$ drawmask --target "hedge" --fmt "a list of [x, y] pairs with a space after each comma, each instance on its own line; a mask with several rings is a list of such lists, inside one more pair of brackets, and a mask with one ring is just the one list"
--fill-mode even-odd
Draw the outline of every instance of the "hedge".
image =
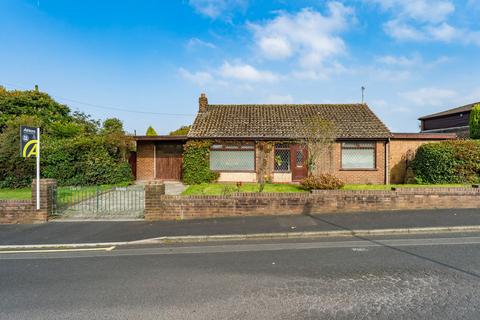
[[210, 154], [211, 141], [197, 141], [193, 140], [187, 142], [184, 147], [183, 160], [183, 182], [187, 184], [196, 184], [213, 182], [218, 179], [219, 174], [210, 170], [209, 156]]
[[480, 141], [470, 140], [457, 140], [455, 141], [446, 141], [438, 143], [431, 143], [420, 146], [416, 153], [415, 157], [411, 164], [412, 169], [417, 183], [431, 183], [435, 184], [442, 183], [478, 183], [480, 180]]

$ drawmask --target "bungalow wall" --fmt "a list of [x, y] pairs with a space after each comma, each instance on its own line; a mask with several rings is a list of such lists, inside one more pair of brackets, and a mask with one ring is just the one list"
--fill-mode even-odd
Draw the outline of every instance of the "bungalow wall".
[[[364, 142], [371, 144], [372, 148], [370, 152], [373, 156], [371, 167], [367, 168], [342, 168], [342, 142], [339, 141], [334, 143], [331, 151], [323, 154], [318, 162], [316, 166], [316, 173], [332, 173], [346, 183], [351, 184], [385, 184], [385, 169], [386, 141], [376, 141]], [[290, 153], [290, 164], [289, 168], [284, 167], [283, 170], [274, 170], [278, 165], [276, 158], [280, 154], [275, 152], [276, 146], [272, 147], [270, 152], [265, 153], [260, 146], [261, 141], [255, 144], [255, 166], [252, 170], [226, 171], [218, 170], [220, 176], [218, 182], [258, 182], [261, 174], [260, 169], [263, 163], [265, 166], [264, 174], [267, 181], [271, 181], [275, 183], [292, 183], [292, 178], [291, 166], [293, 154]]]

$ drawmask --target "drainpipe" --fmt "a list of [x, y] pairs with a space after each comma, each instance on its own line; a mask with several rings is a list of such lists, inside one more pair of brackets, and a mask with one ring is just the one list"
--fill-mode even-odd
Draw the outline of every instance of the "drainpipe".
[[390, 138], [388, 138], [386, 143], [385, 144], [385, 183], [387, 186], [390, 182], [389, 175], [389, 157], [390, 151], [389, 153], [390, 143]]
[[154, 142], [154, 146], [153, 151], [154, 152], [153, 157], [154, 161], [153, 162], [153, 180], [157, 179], [156, 178], [156, 145]]

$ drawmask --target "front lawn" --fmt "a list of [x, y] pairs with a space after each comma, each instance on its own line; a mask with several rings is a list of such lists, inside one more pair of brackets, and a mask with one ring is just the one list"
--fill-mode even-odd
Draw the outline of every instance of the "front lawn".
[[[32, 192], [32, 188], [20, 188], [18, 189], [0, 189], [0, 200], [27, 200], [31, 199]], [[80, 190], [86, 194], [93, 194], [97, 190], [97, 186], [88, 186], [84, 187], [58, 187], [57, 193], [60, 198], [66, 198], [71, 197], [74, 191]], [[111, 185], [104, 185], [98, 186], [99, 191], [105, 191], [113, 187], [126, 187], [131, 183], [127, 182]]]
[[345, 186], [341, 189], [348, 190], [391, 190], [392, 187], [401, 188], [432, 188], [453, 187], [471, 187], [471, 185], [459, 184], [401, 184], [379, 185], [374, 185], [350, 184]]
[[[226, 195], [238, 192], [259, 192], [259, 184], [255, 183], [243, 183], [238, 189], [235, 183], [205, 183], [201, 184], [188, 186], [186, 190], [181, 195]], [[346, 185], [341, 189], [346, 190], [391, 190], [392, 187], [403, 188], [415, 188], [438, 187], [469, 187], [472, 185], [456, 184], [444, 184], [430, 185], [408, 184], [375, 185], [369, 185], [349, 184], [351, 185]], [[307, 190], [302, 189], [301, 185], [293, 184], [265, 184], [264, 192], [307, 192]]]
[[0, 189], [0, 200], [27, 200], [31, 199], [32, 192], [31, 188], [20, 188], [18, 189]]
[[[259, 184], [255, 183], [243, 183], [238, 189], [235, 183], [205, 183], [201, 184], [195, 185], [190, 185], [181, 195], [220, 195], [231, 194], [237, 192], [259, 192]], [[265, 184], [264, 192], [306, 192], [306, 190], [302, 189], [299, 185], [289, 184]]]

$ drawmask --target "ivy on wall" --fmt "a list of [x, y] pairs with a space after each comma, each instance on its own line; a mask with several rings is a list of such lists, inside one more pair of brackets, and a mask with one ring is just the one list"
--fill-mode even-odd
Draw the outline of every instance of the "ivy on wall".
[[212, 141], [206, 140], [191, 140], [184, 145], [183, 160], [183, 182], [186, 184], [196, 184], [213, 182], [219, 178], [219, 174], [210, 170], [209, 155], [210, 157], [210, 148], [212, 144]]

